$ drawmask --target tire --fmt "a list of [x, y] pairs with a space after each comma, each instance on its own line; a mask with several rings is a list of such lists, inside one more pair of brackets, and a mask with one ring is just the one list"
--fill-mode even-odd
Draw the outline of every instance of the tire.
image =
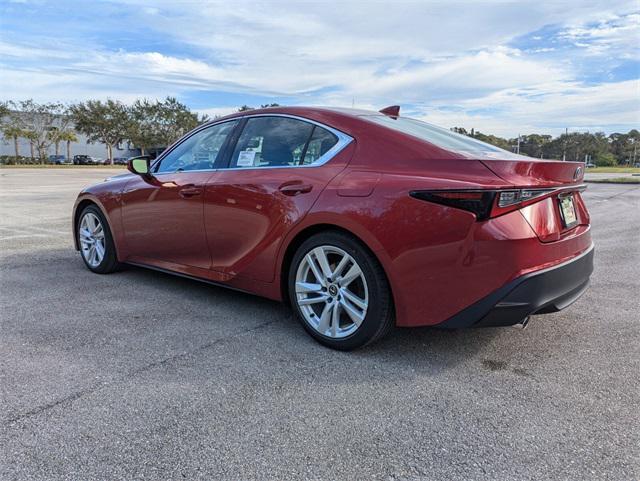
[[[78, 219], [75, 233], [81, 256], [88, 269], [95, 273], [102, 274], [106, 274], [118, 270], [121, 266], [117, 259], [116, 251], [109, 225], [100, 209], [95, 205], [88, 205], [81, 213]], [[97, 221], [102, 228], [98, 229]], [[100, 256], [100, 252], [104, 253]]]
[[388, 333], [394, 324], [395, 317], [391, 291], [387, 278], [379, 262], [360, 241], [345, 233], [329, 231], [314, 235], [302, 243], [294, 255], [288, 274], [288, 289], [291, 305], [306, 331], [321, 344], [334, 349], [346, 351], [359, 348], [378, 340]]

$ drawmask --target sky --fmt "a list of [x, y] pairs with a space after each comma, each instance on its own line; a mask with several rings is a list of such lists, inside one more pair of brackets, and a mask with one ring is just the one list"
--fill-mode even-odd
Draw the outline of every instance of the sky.
[[357, 1], [336, 3], [301, 1], [251, 2], [239, 0], [220, 2], [186, 0], [162, 1], [127, 0], [111, 1], [72, 1], [0, 0], [0, 100], [73, 101], [110, 98], [130, 102], [143, 96], [151, 99], [175, 96], [195, 111], [216, 115], [230, 113], [243, 104], [254, 106], [267, 103], [353, 107], [377, 110], [391, 104], [401, 104], [401, 114], [425, 120], [444, 127], [458, 126], [509, 137], [533, 132], [557, 135], [565, 130], [619, 132], [640, 127], [640, 4], [639, 0], [485, 1]]

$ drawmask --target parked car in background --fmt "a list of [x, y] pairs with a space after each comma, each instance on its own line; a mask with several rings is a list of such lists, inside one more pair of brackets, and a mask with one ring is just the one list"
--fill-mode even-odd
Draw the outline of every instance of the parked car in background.
[[113, 164], [116, 165], [127, 165], [128, 163], [129, 158], [127, 157], [114, 157], [113, 160]]
[[141, 157], [130, 160], [128, 172], [82, 190], [73, 209], [74, 243], [88, 269], [101, 274], [115, 271], [122, 262], [145, 266], [289, 302], [305, 330], [319, 342], [336, 349], [350, 350], [380, 339], [393, 325], [453, 328], [524, 325], [532, 314], [546, 314], [566, 308], [586, 291], [594, 264], [589, 215], [582, 197], [584, 164], [526, 157], [420, 121], [400, 116], [398, 106], [377, 112], [343, 109], [288, 107], [243, 112], [209, 122], [187, 134], [152, 162]]
[[98, 165], [105, 162], [104, 161], [104, 160], [87, 155], [75, 155], [73, 159], [73, 164], [76, 165]]
[[64, 155], [49, 155], [47, 162], [48, 164], [57, 165], [68, 164], [70, 163], [66, 158]]
[[595, 168], [596, 166], [596, 164], [592, 162], [589, 162], [585, 164], [586, 168]]
[[128, 164], [131, 159], [138, 158], [153, 160], [155, 158], [150, 155], [142, 155], [144, 156], [123, 157], [114, 157], [113, 161], [114, 165], [128, 165]]

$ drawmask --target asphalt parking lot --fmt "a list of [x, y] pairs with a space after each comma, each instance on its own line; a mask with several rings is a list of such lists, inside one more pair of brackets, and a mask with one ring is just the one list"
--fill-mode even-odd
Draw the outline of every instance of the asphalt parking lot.
[[590, 290], [575, 305], [559, 313], [533, 318], [525, 331], [513, 328], [447, 331], [431, 329], [396, 330], [382, 342], [353, 353], [338, 353], [321, 347], [305, 334], [286, 307], [252, 296], [138, 268], [102, 277], [89, 272], [72, 246], [69, 214], [79, 188], [115, 172], [97, 169], [1, 169], [0, 176], [0, 479], [302, 479], [639, 479], [640, 468], [640, 186], [591, 184], [585, 195], [592, 217], [597, 260]]

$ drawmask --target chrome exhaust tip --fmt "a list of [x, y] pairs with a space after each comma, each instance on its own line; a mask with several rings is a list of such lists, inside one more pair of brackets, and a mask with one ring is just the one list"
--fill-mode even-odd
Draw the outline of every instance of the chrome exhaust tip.
[[527, 316], [526, 318], [519, 323], [513, 325], [513, 327], [522, 330], [524, 330], [527, 326], [529, 322], [530, 318], [530, 316]]

